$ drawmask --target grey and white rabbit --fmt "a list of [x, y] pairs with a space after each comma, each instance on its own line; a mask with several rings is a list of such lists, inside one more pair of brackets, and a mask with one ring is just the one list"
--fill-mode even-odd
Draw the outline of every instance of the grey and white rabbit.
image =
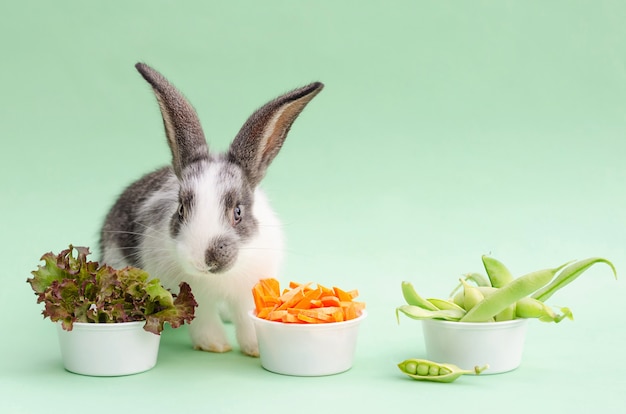
[[259, 185], [268, 167], [279, 151], [292, 124], [310, 100], [322, 90], [324, 84], [317, 82], [289, 92], [267, 103], [249, 117], [225, 153], [216, 154], [209, 151], [197, 114], [182, 94], [159, 73], [145, 64], [137, 63], [136, 68], [153, 89], [159, 105], [172, 158], [172, 164], [144, 176], [126, 188], [109, 212], [101, 231], [100, 249], [102, 262], [117, 268], [130, 265], [142, 268], [175, 293], [181, 280], [189, 283], [198, 303], [196, 317], [189, 327], [192, 343], [196, 349], [223, 353], [231, 349], [220, 315], [220, 309], [225, 306], [231, 321], [235, 324], [237, 340], [242, 353], [258, 357], [258, 347], [253, 326], [246, 313], [253, 308], [252, 287], [260, 278], [277, 277], [283, 254], [283, 235], [280, 223]]

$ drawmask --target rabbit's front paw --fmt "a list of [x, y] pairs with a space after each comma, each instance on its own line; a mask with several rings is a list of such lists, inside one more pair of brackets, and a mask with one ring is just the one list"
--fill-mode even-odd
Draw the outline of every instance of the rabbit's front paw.
[[259, 355], [258, 345], [257, 344], [255, 340], [253, 344], [250, 343], [246, 344], [240, 344], [241, 352], [249, 356], [254, 357], [258, 357]]
[[225, 332], [219, 321], [214, 321], [217, 323], [212, 323], [208, 322], [200, 323], [202, 321], [194, 321], [190, 326], [191, 339], [195, 350], [222, 353], [230, 351], [232, 349]]
[[232, 348], [230, 344], [226, 342], [208, 342], [204, 343], [194, 343], [194, 349], [203, 351], [221, 353], [228, 352], [232, 350]]
[[247, 327], [237, 329], [237, 340], [240, 347], [241, 352], [247, 355], [254, 357], [259, 357], [259, 352], [258, 345], [255, 331], [253, 326], [245, 326]]

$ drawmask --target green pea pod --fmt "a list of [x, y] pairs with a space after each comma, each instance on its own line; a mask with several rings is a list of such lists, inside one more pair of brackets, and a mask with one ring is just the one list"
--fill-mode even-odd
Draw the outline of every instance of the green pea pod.
[[521, 299], [517, 302], [516, 311], [516, 316], [520, 318], [539, 318], [543, 317], [549, 320], [554, 320], [556, 316], [555, 312], [548, 306], [544, 303], [538, 300], [531, 297], [526, 297]]
[[[573, 315], [571, 311], [568, 307], [562, 307], [558, 309], [561, 311], [561, 315], [557, 314], [555, 319], [554, 322], [557, 323], [561, 321], [562, 319], [567, 318], [571, 320], [573, 320]], [[545, 320], [544, 318], [540, 317], [539, 320], [543, 322], [550, 322], [549, 320]]]
[[498, 288], [502, 287], [515, 280], [511, 273], [505, 265], [501, 262], [487, 255], [483, 255], [482, 258], [483, 264], [491, 283], [491, 286]]
[[453, 309], [447, 310], [439, 310], [431, 311], [418, 306], [410, 305], [402, 305], [396, 309], [396, 317], [399, 323], [399, 314], [400, 312], [406, 315], [407, 317], [418, 320], [429, 319], [441, 319], [451, 321], [457, 321], [462, 318], [466, 311]]
[[492, 287], [491, 283], [489, 279], [483, 275], [479, 273], [469, 273], [464, 275], [464, 279], [467, 281], [473, 281], [477, 286], [484, 287]]
[[[464, 291], [460, 291], [454, 295], [451, 299], [453, 303], [459, 306], [465, 310], [464, 295]], [[484, 286], [478, 286], [474, 288], [476, 289], [485, 297], [489, 296], [498, 290], [497, 288]], [[462, 284], [459, 285], [462, 286]]]
[[441, 299], [433, 298], [426, 299], [440, 310], [456, 310], [460, 311], [465, 312], [465, 311], [462, 307], [457, 304], [456, 303]]
[[558, 272], [560, 270], [570, 262], [568, 262], [556, 268], [536, 271], [517, 278], [499, 289], [487, 297], [467, 312], [467, 314], [459, 321], [464, 322], [483, 322], [488, 320], [496, 315], [512, 304], [547, 285]]
[[464, 293], [465, 292], [461, 291], [457, 293], [451, 298], [451, 299], [453, 303], [460, 307], [464, 309], [465, 308], [464, 299]]
[[494, 293], [498, 290], [498, 288], [490, 287], [479, 286], [475, 288], [477, 289], [482, 293], [484, 297], [487, 297]]
[[566, 317], [573, 320], [573, 316], [569, 308], [560, 308], [562, 314], [555, 313], [552, 308], [547, 305], [543, 302], [531, 297], [526, 297], [519, 300], [516, 304], [516, 317], [521, 318], [536, 318], [543, 322], [553, 322], [557, 323]]
[[593, 265], [597, 263], [604, 263], [610, 266], [616, 279], [617, 279], [616, 269], [612, 263], [606, 259], [594, 257], [579, 261], [574, 263], [565, 268], [551, 283], [534, 293], [532, 297], [544, 302], [552, 296], [557, 291], [573, 281]]
[[500, 312], [493, 317], [496, 322], [507, 321], [515, 319], [516, 315], [516, 303], [513, 303]]
[[463, 289], [464, 297], [463, 296], [464, 309], [467, 311], [471, 310], [473, 307], [484, 299], [484, 295], [475, 287], [466, 282], [465, 280], [461, 279], [461, 284], [463, 285]]
[[477, 375], [489, 367], [487, 365], [480, 367], [476, 366], [473, 371], [468, 370], [464, 370], [455, 365], [451, 364], [439, 363], [422, 359], [408, 359], [398, 364], [399, 369], [405, 374], [416, 380], [449, 383], [454, 381], [462, 375], [470, 374]]
[[404, 298], [408, 305], [418, 306], [431, 311], [435, 311], [439, 310], [436, 306], [424, 299], [418, 294], [411, 283], [407, 281], [402, 281], [402, 291]]
[[[465, 281], [470, 281], [474, 282], [477, 286], [482, 287], [491, 287], [491, 284], [488, 278], [483, 275], [479, 273], [468, 273], [462, 276]], [[453, 297], [462, 286], [462, 283], [459, 283], [455, 288], [449, 295], [449, 297]]]

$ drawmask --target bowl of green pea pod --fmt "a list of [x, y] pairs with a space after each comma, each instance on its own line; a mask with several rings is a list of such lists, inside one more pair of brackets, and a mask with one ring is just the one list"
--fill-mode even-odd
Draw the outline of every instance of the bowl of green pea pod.
[[557, 267], [535, 271], [515, 278], [503, 263], [489, 256], [483, 255], [482, 260], [487, 275], [476, 273], [465, 274], [447, 299], [424, 298], [418, 294], [410, 282], [402, 281], [402, 291], [406, 304], [396, 307], [396, 315], [399, 321], [400, 314], [422, 321], [422, 326], [427, 359], [442, 363], [453, 364], [465, 370], [470, 370], [477, 366], [489, 366], [483, 374], [496, 374], [514, 370], [521, 365], [528, 322], [533, 319], [548, 323], [558, 323], [565, 319], [573, 319], [571, 310], [566, 307], [554, 309], [546, 302], [554, 293], [574, 280], [594, 264], [603, 263], [608, 265], [617, 277], [614, 265], [606, 259], [595, 257], [579, 261], [568, 262]]

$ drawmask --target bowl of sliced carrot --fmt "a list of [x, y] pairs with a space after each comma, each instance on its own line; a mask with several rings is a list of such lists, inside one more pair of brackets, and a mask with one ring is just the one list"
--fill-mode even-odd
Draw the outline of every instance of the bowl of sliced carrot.
[[319, 284], [290, 282], [289, 287], [281, 291], [278, 279], [263, 279], [254, 286], [253, 293], [255, 309], [250, 311], [258, 339], [261, 365], [266, 370], [280, 374], [298, 376], [320, 376], [336, 374], [349, 370], [353, 364], [358, 334], [359, 325], [366, 317], [365, 303], [354, 299], [359, 295], [357, 290], [346, 291], [336, 287], [328, 288]]

